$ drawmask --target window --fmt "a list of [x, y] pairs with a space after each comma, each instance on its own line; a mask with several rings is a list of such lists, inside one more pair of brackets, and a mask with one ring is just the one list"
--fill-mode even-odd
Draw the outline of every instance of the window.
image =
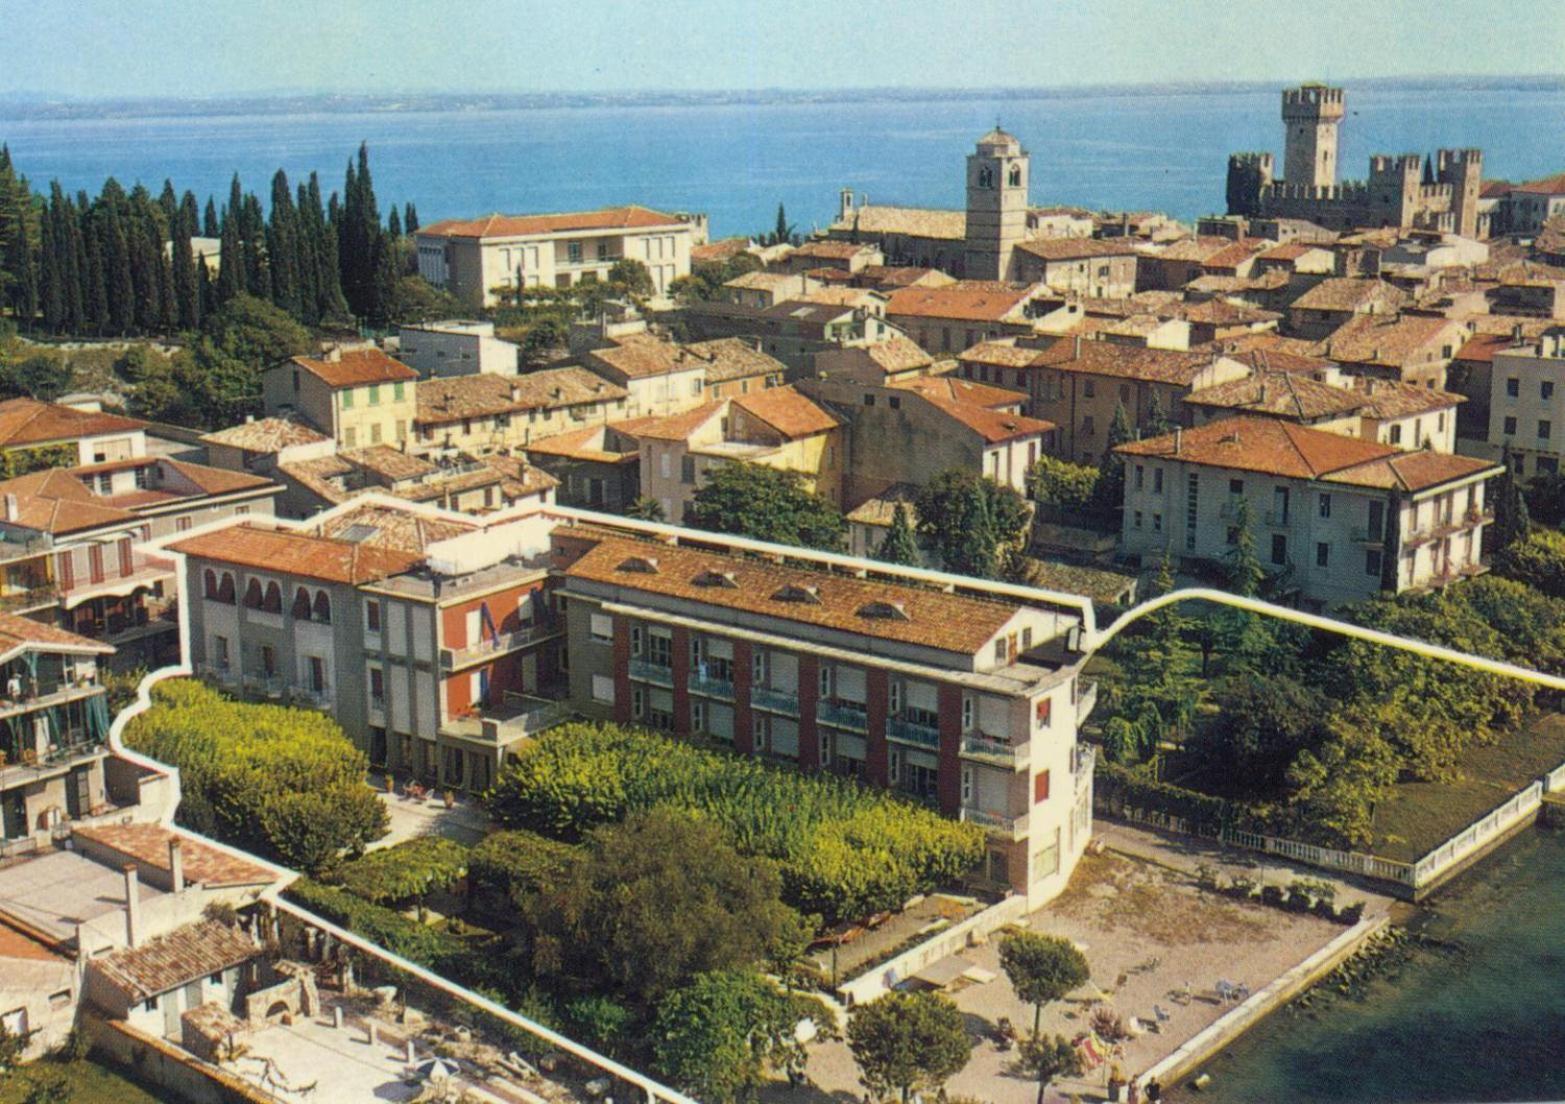
[[600, 613], [592, 613], [590, 617], [589, 630], [590, 640], [599, 643], [608, 643], [612, 641], [613, 633], [613, 624], [612, 619], [609, 615]]
[[1318, 542], [1316, 548], [1316, 566], [1319, 568], [1327, 568], [1329, 564], [1330, 544], [1325, 542]]
[[1084, 381], [1083, 386], [1083, 396], [1086, 398], [1095, 398], [1095, 380], [1089, 379]]
[[384, 677], [384, 671], [376, 666], [369, 669], [370, 695], [372, 704], [382, 704], [385, 698]]
[[1382, 555], [1381, 550], [1366, 550], [1365, 563], [1365, 571], [1366, 575], [1378, 577], [1382, 574]]
[[219, 635], [213, 637], [213, 662], [216, 667], [223, 670], [229, 669], [230, 661], [229, 642], [227, 638]]
[[147, 490], [149, 478], [147, 466], [137, 466], [133, 472], [134, 485], [139, 489]]
[[1236, 527], [1228, 527], [1226, 531], [1225, 541], [1228, 546], [1236, 546], [1239, 540], [1240, 530]]
[[964, 696], [962, 702], [961, 722], [963, 731], [968, 731], [972, 730], [974, 722], [974, 699], [970, 696]]
[[1136, 491], [1140, 491], [1144, 489], [1144, 465], [1137, 464], [1134, 470], [1133, 484]]
[[1050, 793], [1050, 773], [1047, 769], [1034, 776], [1034, 804], [1045, 802], [1048, 798]]
[[974, 785], [973, 767], [963, 765], [961, 773], [961, 800], [964, 805], [972, 801]]
[[1393, 445], [1400, 445], [1402, 440], [1402, 426], [1393, 424], [1390, 428], [1389, 433], [1389, 443]]
[[583, 258], [583, 245], [580, 241], [567, 243], [567, 256], [569, 263], [578, 264], [582, 262]]
[[1003, 664], [1009, 659], [1008, 646], [1008, 641], [1004, 638], [995, 640], [994, 654], [995, 662]]
[[112, 494], [112, 475], [109, 473], [101, 473], [96, 477], [97, 490], [97, 494], [106, 496]]
[[752, 655], [752, 681], [754, 685], [763, 686], [767, 683], [767, 654], [764, 650], [756, 649]]
[[1508, 436], [1515, 435], [1517, 428], [1517, 418], [1513, 416], [1506, 416], [1503, 420], [1503, 433]]
[[1133, 518], [1133, 528], [1139, 529], [1143, 527], [1143, 516], [1141, 511], [1134, 511]]
[[377, 383], [368, 387], [368, 401], [369, 405], [379, 405], [380, 401], [380, 387]]
[[393, 397], [394, 401], [403, 401], [405, 396], [405, 384], [401, 381], [393, 383]]
[[1155, 511], [1152, 516], [1152, 527], [1154, 532], [1162, 532], [1163, 528], [1163, 515]]
[[819, 696], [824, 699], [832, 698], [833, 684], [833, 669], [827, 665], [822, 665], [819, 670], [818, 681]]
[[1329, 519], [1331, 516], [1331, 497], [1329, 493], [1321, 493], [1319, 496], [1319, 506], [1318, 510], [1320, 518]]
[[1046, 696], [1037, 700], [1035, 704], [1035, 711], [1034, 722], [1036, 727], [1046, 727], [1050, 724], [1052, 711], [1052, 698]]
[[595, 702], [606, 704], [613, 704], [615, 697], [614, 679], [610, 676], [594, 674], [592, 678], [591, 689], [592, 697]]
[[329, 624], [331, 620], [330, 598], [324, 590], [317, 590], [313, 604], [313, 619], [318, 622]]
[[863, 397], [863, 404], [867, 407], [873, 407], [875, 404], [875, 396], [872, 394], [865, 394]]
[[1506, 384], [1506, 393], [1508, 397], [1514, 398], [1519, 397], [1519, 378], [1512, 377], [1507, 379]]
[[1541, 440], [1549, 440], [1551, 433], [1551, 422], [1548, 420], [1540, 420], [1538, 423], [1538, 438]]
[[1287, 563], [1287, 538], [1285, 534], [1273, 534], [1271, 544], [1271, 562], [1276, 565], [1281, 565]]
[[341, 405], [342, 409], [351, 409], [354, 405], [354, 389], [346, 389], [341, 392]]
[[1163, 469], [1159, 468], [1153, 468], [1153, 492], [1160, 494], [1163, 492]]
[[1091, 436], [1095, 434], [1095, 425], [1093, 416], [1087, 416], [1083, 418], [1081, 431], [1084, 436]]
[[1244, 493], [1244, 482], [1240, 479], [1230, 479], [1229, 484], [1229, 494], [1233, 497], [1242, 497]]
[[381, 610], [380, 601], [371, 599], [367, 601], [365, 609], [366, 619], [366, 632], [371, 633], [379, 633], [381, 629]]
[[688, 454], [681, 457], [681, 482], [688, 485], [694, 484], [696, 475], [695, 464], [695, 458]]
[[1384, 503], [1377, 501], [1370, 501], [1367, 508], [1367, 529], [1366, 534], [1369, 540], [1380, 540], [1384, 533]]

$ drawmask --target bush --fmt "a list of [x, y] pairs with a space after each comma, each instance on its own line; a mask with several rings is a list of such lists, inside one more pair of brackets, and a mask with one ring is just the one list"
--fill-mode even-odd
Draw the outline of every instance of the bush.
[[448, 933], [414, 921], [393, 910], [368, 902], [349, 892], [300, 877], [288, 887], [286, 896], [301, 906], [395, 954], [442, 973], [450, 972], [454, 979], [462, 980], [469, 972], [468, 948], [464, 941]]
[[474, 889], [490, 889], [513, 899], [517, 893], [536, 890], [558, 876], [580, 857], [580, 848], [529, 831], [512, 829], [493, 832], [467, 853], [468, 877]]
[[1565, 598], [1565, 533], [1556, 530], [1542, 528], [1531, 531], [1528, 535], [1496, 553], [1493, 564], [1495, 574], [1524, 583], [1553, 598]]
[[423, 836], [369, 853], [342, 866], [337, 872], [337, 878], [343, 888], [367, 901], [378, 904], [397, 905], [422, 899], [430, 893], [454, 888], [467, 872], [468, 849], [455, 841], [439, 836]]
[[1147, 777], [1129, 767], [1102, 761], [1096, 766], [1094, 802], [1111, 815], [1118, 815], [1127, 809], [1157, 812], [1184, 820], [1188, 831], [1198, 835], [1216, 836], [1229, 818], [1229, 805], [1224, 800]]
[[623, 818], [632, 812], [667, 806], [694, 811], [719, 823], [741, 853], [769, 857], [779, 864], [786, 899], [799, 910], [833, 919], [899, 907], [911, 895], [933, 889], [969, 871], [982, 857], [985, 836], [978, 826], [950, 821], [932, 811], [834, 777], [800, 775], [722, 753], [704, 750], [651, 732], [610, 725], [572, 724], [553, 729], [516, 756], [491, 795], [490, 809], [500, 823], [573, 841], [594, 826]]
[[313, 711], [234, 701], [194, 680], [161, 682], [153, 691], [154, 707], [132, 720], [126, 731], [127, 744], [136, 750], [180, 769], [183, 798], [179, 813], [182, 824], [312, 873], [332, 866], [344, 852], [354, 853], [386, 831], [386, 812], [379, 798], [363, 784], [368, 761], [329, 716]]

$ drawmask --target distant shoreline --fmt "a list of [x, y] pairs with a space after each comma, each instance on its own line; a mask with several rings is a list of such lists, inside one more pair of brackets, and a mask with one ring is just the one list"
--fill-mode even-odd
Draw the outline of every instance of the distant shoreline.
[[[257, 94], [201, 98], [168, 97], [77, 99], [56, 98], [44, 93], [0, 94], [0, 118], [10, 122], [310, 114], [395, 114], [603, 108], [731, 106], [776, 106], [843, 103], [983, 102], [998, 99], [1070, 99], [1119, 94], [1219, 95], [1280, 89], [1287, 81], [1235, 81], [943, 89], [939, 88], [785, 89], [673, 92], [648, 90], [607, 93], [416, 93], [358, 94], [315, 92]], [[1518, 75], [1505, 77], [1443, 76], [1392, 78], [1348, 78], [1331, 81], [1345, 86], [1416, 90], [1426, 88], [1489, 90], [1565, 88], [1565, 75]]]

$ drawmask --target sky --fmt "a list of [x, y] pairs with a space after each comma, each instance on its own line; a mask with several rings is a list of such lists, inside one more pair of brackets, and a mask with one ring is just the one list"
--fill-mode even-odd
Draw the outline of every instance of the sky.
[[1284, 81], [1439, 75], [1505, 76], [1565, 73], [1565, 2], [1558, 0], [802, 0], [160, 0], [144, 5], [117, 0], [0, 0], [0, 94], [66, 99], [151, 96], [210, 97], [276, 92], [595, 92], [907, 87], [1046, 87], [1179, 81]]

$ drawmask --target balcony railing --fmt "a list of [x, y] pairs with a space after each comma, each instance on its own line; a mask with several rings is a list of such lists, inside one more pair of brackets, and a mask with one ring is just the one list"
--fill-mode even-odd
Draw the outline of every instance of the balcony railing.
[[866, 709], [862, 704], [854, 705], [827, 700], [817, 702], [817, 721], [837, 727], [860, 732], [867, 732], [868, 725]]
[[563, 621], [551, 618], [512, 631], [484, 636], [478, 641], [461, 648], [441, 649], [440, 656], [441, 667], [447, 671], [485, 658], [514, 651], [559, 634], [563, 632]]
[[673, 673], [671, 667], [652, 663], [644, 659], [632, 658], [629, 663], [629, 674], [632, 679], [648, 682], [665, 687], [673, 687]]
[[523, 737], [535, 736], [569, 718], [570, 708], [567, 702], [508, 692], [502, 704], [478, 710], [465, 716], [453, 718], [440, 726], [443, 735], [471, 740], [481, 740], [501, 747]]
[[1096, 705], [1098, 696], [1098, 682], [1091, 680], [1079, 680], [1077, 686], [1076, 722], [1078, 726], [1084, 723], [1089, 717]]
[[60, 590], [55, 584], [49, 583], [35, 586], [11, 588], [0, 594], [0, 612], [19, 612], [54, 604], [59, 600]]
[[229, 665], [203, 663], [196, 666], [197, 677], [224, 686], [237, 686], [240, 682], [240, 672], [235, 668]]
[[39, 687], [39, 693], [12, 700], [0, 698], [0, 718], [10, 717], [65, 704], [71, 701], [90, 697], [104, 693], [103, 687], [93, 680], [81, 682], [59, 682], [50, 687]]
[[1017, 817], [964, 807], [961, 810], [961, 819], [981, 826], [988, 830], [1015, 840], [1022, 838], [1026, 833], [1028, 822], [1027, 816]]
[[1026, 767], [1030, 761], [1030, 743], [1013, 745], [1003, 740], [981, 734], [964, 736], [961, 745], [961, 756], [1015, 770]]
[[247, 673], [242, 676], [241, 682], [244, 689], [248, 692], [273, 697], [281, 696], [285, 688], [285, 681], [281, 675], [274, 673], [270, 674], [262, 673]]
[[887, 734], [888, 738], [932, 749], [938, 749], [940, 741], [939, 728], [901, 717], [892, 717], [887, 719]]
[[106, 745], [101, 741], [86, 738], [78, 733], [69, 733], [67, 742], [60, 745], [51, 745], [42, 753], [31, 751], [24, 752], [13, 760], [9, 756], [0, 755], [0, 790], [34, 779], [39, 773], [56, 772], [84, 759], [105, 753]]
[[325, 687], [318, 689], [303, 687], [293, 687], [288, 692], [289, 696], [294, 703], [311, 708], [322, 709], [331, 709], [334, 704], [334, 695], [331, 687]]
[[731, 701], [734, 697], [734, 683], [730, 680], [720, 679], [696, 672], [691, 672], [688, 681], [688, 688], [690, 692]]
[[796, 693], [776, 690], [762, 687], [753, 687], [750, 696], [751, 707], [798, 717], [799, 713], [799, 701]]
[[1091, 778], [1095, 768], [1096, 748], [1089, 744], [1077, 744], [1073, 751], [1072, 770], [1075, 786], [1075, 790], [1078, 794]]
[[1367, 527], [1356, 527], [1352, 532], [1353, 542], [1374, 545], [1385, 543], [1384, 528]]

